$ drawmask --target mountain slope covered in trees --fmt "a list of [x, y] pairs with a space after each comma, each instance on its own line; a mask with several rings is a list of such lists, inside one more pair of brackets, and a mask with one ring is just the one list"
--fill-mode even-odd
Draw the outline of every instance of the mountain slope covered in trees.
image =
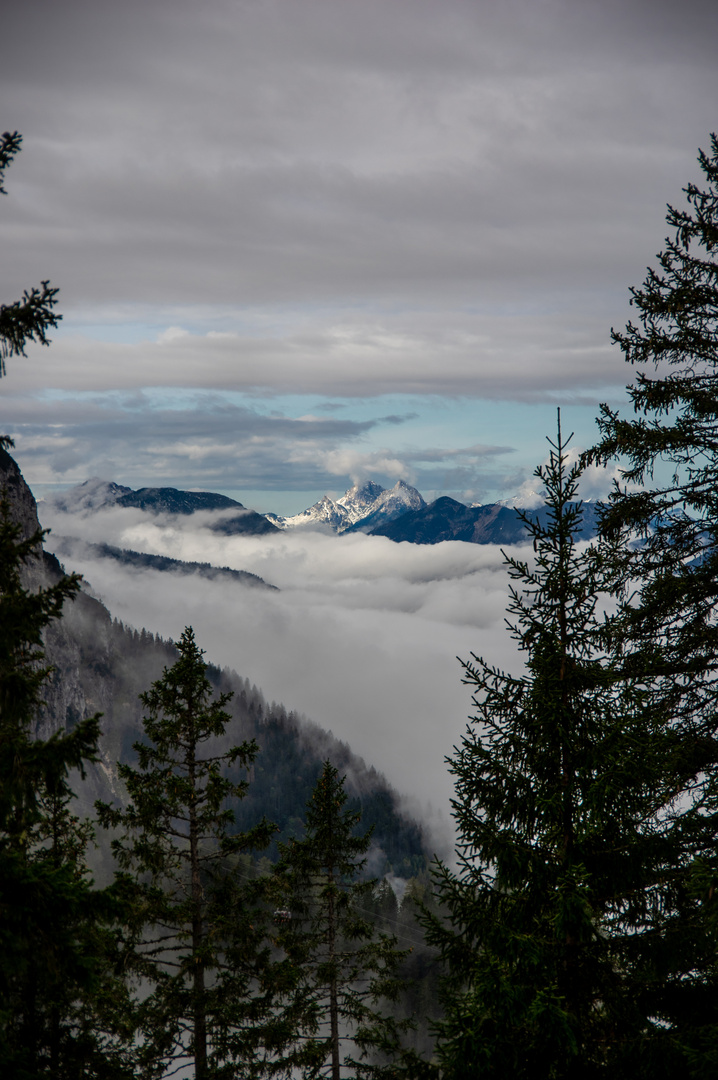
[[[230, 734], [234, 741], [255, 739], [261, 749], [252, 768], [250, 791], [237, 808], [239, 827], [266, 814], [286, 835], [301, 819], [324, 760], [329, 759], [347, 776], [347, 789], [351, 803], [362, 809], [364, 827], [375, 826], [372, 870], [410, 877], [426, 866], [425, 840], [419, 825], [401, 813], [399, 797], [375, 769], [366, 765], [346, 744], [282, 706], [268, 702], [247, 677], [209, 665], [209, 678], [216, 690], [234, 694], [227, 708], [231, 715]], [[45, 703], [37, 730], [44, 738], [73, 726], [96, 711], [102, 712], [101, 763], [90, 771], [91, 782], [83, 787], [85, 810], [96, 797], [121, 798], [121, 786], [117, 782], [116, 763], [134, 760], [132, 745], [142, 735], [142, 706], [138, 696], [176, 659], [176, 647], [145, 629], [136, 630], [114, 620], [104, 604], [86, 592], [81, 592], [46, 632], [46, 654], [54, 669], [44, 692]], [[14, 460], [3, 450], [0, 459], [0, 485], [8, 492], [16, 519], [28, 536], [38, 528], [36, 503]], [[37, 580], [58, 580], [63, 571], [56, 557], [44, 551], [41, 571], [33, 571]]]

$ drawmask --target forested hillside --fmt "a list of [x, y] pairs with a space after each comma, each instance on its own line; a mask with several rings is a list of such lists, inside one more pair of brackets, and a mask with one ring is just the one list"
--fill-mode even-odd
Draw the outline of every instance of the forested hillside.
[[[230, 692], [228, 741], [256, 740], [260, 751], [252, 767], [249, 793], [237, 808], [240, 828], [265, 815], [278, 824], [283, 835], [298, 825], [324, 760], [331, 759], [347, 778], [347, 790], [353, 805], [361, 808], [364, 827], [374, 826], [373, 873], [394, 873], [407, 879], [427, 866], [427, 852], [420, 825], [401, 814], [398, 796], [379, 773], [354, 755], [349, 746], [279, 704], [269, 703], [247, 677], [208, 665], [209, 678], [218, 692]], [[176, 647], [145, 629], [128, 628], [113, 618], [101, 601], [82, 591], [66, 608], [63, 618], [51, 624], [46, 633], [46, 652], [53, 669], [43, 695], [46, 703], [39, 717], [38, 733], [44, 737], [74, 727], [78, 722], [98, 711], [102, 712], [101, 764], [90, 772], [90, 782], [81, 787], [81, 802], [87, 811], [96, 797], [123, 797], [117, 781], [117, 763], [134, 760], [133, 744], [141, 735], [143, 710], [139, 697], [176, 659]], [[0, 482], [10, 494], [13, 511], [28, 536], [38, 528], [36, 504], [14, 460], [3, 450], [0, 457]], [[43, 573], [49, 582], [59, 580], [63, 570], [54, 555], [43, 552]], [[254, 577], [249, 587], [264, 584]]]

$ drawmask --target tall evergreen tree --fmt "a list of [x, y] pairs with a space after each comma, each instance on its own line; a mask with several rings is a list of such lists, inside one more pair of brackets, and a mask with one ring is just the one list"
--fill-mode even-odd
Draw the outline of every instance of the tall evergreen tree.
[[142, 698], [147, 711], [144, 721], [145, 739], [136, 743], [137, 765], [118, 766], [130, 800], [124, 810], [97, 803], [101, 824], [121, 831], [111, 843], [129, 892], [135, 894], [136, 930], [142, 939], [135, 958], [135, 972], [150, 983], [151, 991], [139, 1004], [140, 1044], [138, 1053], [141, 1070], [151, 1076], [190, 1062], [197, 1080], [236, 1075], [235, 1062], [244, 1076], [252, 1075], [259, 1043], [267, 1040], [271, 986], [263, 984], [267, 958], [262, 942], [261, 915], [251, 907], [242, 881], [229, 869], [239, 853], [268, 844], [274, 827], [264, 821], [248, 833], [233, 833], [234, 816], [229, 801], [243, 797], [247, 783], [230, 779], [226, 771], [251, 764], [257, 745], [246, 742], [226, 750], [221, 742], [230, 716], [224, 709], [231, 695], [215, 697], [192, 628], [186, 628], [178, 645], [178, 659]]
[[445, 1019], [439, 1026], [439, 1057], [446, 1077], [540, 1078], [674, 1076], [685, 1066], [681, 1025], [694, 1000], [685, 957], [709, 954], [715, 943], [698, 928], [686, 953], [683, 919], [692, 902], [680, 891], [681, 826], [673, 813], [675, 795], [686, 785], [674, 762], [675, 740], [663, 699], [641, 673], [633, 679], [625, 670], [621, 632], [623, 615], [606, 607], [614, 584], [615, 561], [623, 546], [622, 536], [587, 547], [576, 544], [583, 510], [576, 500], [581, 467], [569, 465], [560, 427], [547, 466], [536, 471], [546, 490], [549, 513], [545, 526], [525, 517], [535, 559], [507, 558], [513, 635], [526, 656], [526, 673], [512, 677], [476, 657], [464, 665], [464, 681], [473, 688], [476, 714], [449, 766], [456, 778], [457, 870], [438, 865], [437, 890], [449, 917], [429, 919], [428, 940], [441, 948], [446, 971], [443, 987]]
[[631, 289], [631, 303], [639, 313], [639, 326], [629, 322], [623, 332], [611, 332], [629, 363], [640, 368], [628, 392], [634, 415], [631, 419], [603, 404], [598, 421], [601, 437], [586, 459], [603, 462], [618, 461], [622, 474], [603, 517], [603, 531], [629, 526], [642, 542], [625, 550], [624, 575], [630, 589], [640, 588], [640, 601], [632, 600], [633, 617], [631, 636], [638, 662], [668, 674], [676, 683], [675, 710], [686, 724], [711, 736], [714, 689], [718, 651], [718, 627], [714, 615], [718, 592], [718, 444], [716, 437], [718, 410], [718, 139], [713, 135], [710, 155], [701, 152], [698, 159], [706, 180], [702, 188], [690, 183], [686, 188], [687, 209], [668, 207], [667, 221], [675, 233], [667, 239], [657, 269], [649, 269], [642, 287]]
[[43, 662], [42, 632], [79, 588], [79, 579], [69, 576], [33, 592], [23, 586], [22, 569], [41, 558], [41, 531], [23, 539], [21, 526], [11, 523], [9, 504], [0, 502], [0, 1070], [3, 1075], [58, 1078], [84, 1075], [89, 1067], [98, 1076], [122, 1075], [122, 1053], [112, 1046], [110, 1031], [94, 1012], [102, 995], [112, 994], [109, 965], [116, 960], [116, 940], [111, 928], [118, 913], [111, 894], [93, 891], [83, 856], [88, 832], [69, 812], [72, 793], [68, 776], [96, 759], [99, 716], [80, 721], [71, 732], [42, 740], [35, 734], [44, 683], [50, 670]]
[[[611, 335], [638, 373], [627, 390], [634, 414], [630, 418], [603, 404], [599, 418], [600, 440], [587, 459], [618, 464], [622, 473], [601, 521], [604, 532], [629, 527], [639, 541], [623, 551], [625, 662], [659, 684], [676, 739], [675, 759], [684, 780], [681, 808], [683, 888], [692, 894], [707, 928], [714, 928], [718, 917], [718, 736], [716, 716], [718, 675], [718, 439], [718, 139], [712, 135], [710, 152], [698, 154], [703, 181], [685, 187], [686, 205], [679, 209], [668, 206], [667, 220], [672, 232], [641, 287], [630, 289], [639, 322]], [[696, 1075], [714, 1075], [718, 1069], [718, 1016], [711, 998], [716, 959], [697, 950], [685, 963], [695, 995], [694, 1023], [685, 1040]]]
[[395, 937], [377, 933], [369, 907], [377, 882], [361, 878], [372, 833], [355, 834], [362, 814], [346, 809], [347, 795], [337, 769], [327, 760], [306, 809], [305, 835], [280, 846], [280, 859], [271, 883], [271, 891], [280, 906], [276, 909], [277, 939], [287, 958], [290, 977], [287, 990], [294, 1007], [286, 1012], [285, 1023], [294, 1025], [283, 1053], [276, 1058], [275, 1067], [283, 1073], [290, 1070], [308, 1080], [326, 1076], [336, 1080], [348, 1075], [360, 1077], [380, 1075], [392, 1069], [377, 1062], [398, 1053], [400, 1025], [390, 1017], [391, 1005], [401, 989], [396, 970], [405, 953], [397, 949]]

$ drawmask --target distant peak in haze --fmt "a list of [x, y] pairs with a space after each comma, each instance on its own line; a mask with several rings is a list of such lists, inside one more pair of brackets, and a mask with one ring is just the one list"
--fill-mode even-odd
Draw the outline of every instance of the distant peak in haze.
[[522, 487], [519, 491], [513, 498], [501, 501], [501, 505], [516, 509], [536, 509], [544, 505], [546, 501], [545, 495], [545, 491], [538, 491], [529, 487]]

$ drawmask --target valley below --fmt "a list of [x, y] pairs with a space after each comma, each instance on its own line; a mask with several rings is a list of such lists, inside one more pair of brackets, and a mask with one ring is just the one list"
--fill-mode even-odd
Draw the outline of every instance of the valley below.
[[[414, 545], [354, 531], [340, 536], [302, 528], [257, 535], [224, 535], [214, 527], [226, 510], [171, 513], [124, 505], [82, 506], [48, 501], [38, 504], [42, 526], [52, 530], [46, 544], [70, 571], [82, 572], [88, 587], [124, 624], [175, 640], [190, 623], [210, 663], [234, 669], [259, 687], [267, 701], [279, 702], [348, 743], [357, 754], [383, 772], [402, 797], [406, 811], [424, 824], [433, 851], [448, 855], [453, 836], [450, 808], [452, 784], [444, 759], [460, 738], [472, 707], [457, 658], [481, 653], [500, 667], [515, 666], [515, 649], [504, 623], [508, 582], [499, 546], [450, 541], [431, 545]], [[135, 552], [134, 558], [118, 558], [117, 549]], [[256, 576], [242, 580], [239, 572]]]

